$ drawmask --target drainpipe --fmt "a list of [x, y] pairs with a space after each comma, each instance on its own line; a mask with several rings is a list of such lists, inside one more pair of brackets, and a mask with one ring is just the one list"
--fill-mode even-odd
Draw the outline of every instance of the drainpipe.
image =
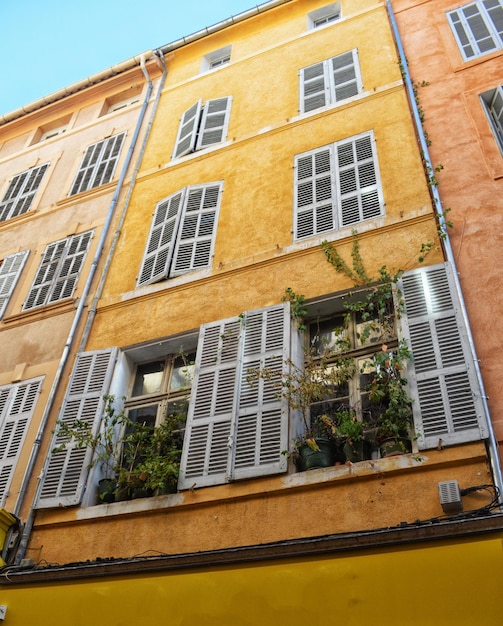
[[[147, 90], [127, 155], [118, 180], [87, 279], [70, 329], [44, 411], [33, 447], [14, 510], [14, 515], [18, 515], [26, 493], [40, 448], [42, 438], [54, 403], [56, 392], [61, 380], [75, 336], [97, 268], [111, 224], [122, 186], [131, 162], [132, 156], [145, 116], [152, 90], [152, 82], [146, 70], [143, 55], [140, 61], [141, 68], [145, 76], [148, 85]], [[41, 486], [41, 478], [45, 472], [47, 460], [38, 479], [39, 480], [30, 510], [26, 521], [16, 557], [16, 564], [20, 563], [24, 556], [35, 518], [35, 505]], [[157, 100], [160, 94], [161, 87], [157, 96]], [[144, 150], [143, 144], [142, 155]]]
[[[452, 266], [455, 285], [461, 307], [461, 311], [466, 330], [475, 372], [481, 393], [481, 397], [489, 434], [488, 441], [488, 449], [493, 478], [498, 489], [498, 500], [501, 508], [503, 508], [503, 478], [498, 455], [498, 445], [490, 415], [479, 362], [470, 326], [454, 256], [448, 233], [444, 214], [438, 189], [436, 185], [430, 185], [432, 196], [439, 223], [439, 227], [446, 259]], [[386, 0], [387, 8], [400, 60], [418, 137], [427, 172], [434, 172], [429, 153], [428, 146], [422, 125], [404, 50], [390, 0]]]

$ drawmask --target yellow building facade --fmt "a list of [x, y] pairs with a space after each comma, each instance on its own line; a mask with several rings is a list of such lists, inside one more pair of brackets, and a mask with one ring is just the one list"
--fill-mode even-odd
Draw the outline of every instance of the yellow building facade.
[[[45, 596], [49, 587], [67, 622], [84, 623], [87, 604], [106, 604], [95, 623], [120, 624], [127, 620], [162, 624], [168, 605], [173, 623], [272, 623], [286, 616], [293, 624], [323, 620], [322, 599], [333, 598], [349, 623], [416, 623], [416, 618], [391, 620], [382, 599], [391, 584], [400, 596], [396, 610], [410, 608], [411, 590], [432, 594], [447, 576], [458, 583], [456, 594], [445, 597], [445, 623], [470, 623], [455, 599], [471, 587], [475, 554], [484, 554], [488, 582], [499, 575], [499, 477], [490, 421], [471, 344], [455, 269], [451, 262], [413, 109], [414, 103], [386, 5], [368, 0], [327, 3], [323, 0], [275, 0], [146, 55], [157, 81], [133, 163], [119, 192], [106, 246], [101, 253], [95, 297], [86, 299], [86, 314], [50, 411], [27, 494], [17, 512], [25, 523], [19, 534], [20, 546], [2, 580], [7, 616], [27, 624], [35, 618], [23, 601], [25, 590], [39, 598], [38, 624], [55, 623]], [[322, 411], [343, 405], [359, 422], [371, 414], [368, 383], [389, 370], [405, 341], [413, 353], [406, 372], [413, 422], [410, 447], [386, 457], [375, 441], [362, 461], [336, 455], [328, 465], [300, 472], [290, 453], [306, 433], [301, 413], [273, 383], [303, 369], [309, 352], [343, 342], [355, 366]], [[112, 416], [111, 447], [122, 441], [122, 456], [134, 423], [158, 432], [174, 412], [178, 416], [179, 474], [168, 494], [159, 489], [102, 500], [97, 492], [107, 470], [92, 451], [57, 429], [80, 418], [93, 433], [106, 432], [106, 416]], [[372, 335], [372, 323], [352, 305], [376, 291], [381, 276], [400, 275], [389, 306], [391, 323], [388, 335]], [[328, 263], [323, 248], [339, 253], [354, 277]], [[341, 366], [335, 349], [329, 372]], [[131, 470], [146, 459], [140, 455], [131, 462]], [[129, 426], [112, 421], [126, 414]], [[127, 470], [123, 455], [118, 472]], [[487, 608], [487, 624], [495, 615]]]

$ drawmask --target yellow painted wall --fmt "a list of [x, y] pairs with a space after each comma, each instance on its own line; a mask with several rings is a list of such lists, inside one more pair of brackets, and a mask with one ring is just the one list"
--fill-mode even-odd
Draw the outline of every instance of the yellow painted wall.
[[387, 626], [394, 625], [493, 626], [501, 624], [501, 613], [498, 601], [503, 573], [503, 533], [452, 542], [423, 543], [395, 549], [366, 551], [291, 560], [287, 559], [254, 564], [194, 569], [149, 575], [97, 578], [89, 580], [6, 586], [0, 586], [1, 603], [7, 606], [5, 623], [14, 626], [83, 626], [91, 623], [95, 626], [156, 625], [247, 626], [275, 626], [282, 622], [294, 626], [335, 624]]

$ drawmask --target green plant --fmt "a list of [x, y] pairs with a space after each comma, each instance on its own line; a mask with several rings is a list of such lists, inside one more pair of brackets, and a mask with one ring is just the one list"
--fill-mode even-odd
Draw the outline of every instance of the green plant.
[[294, 292], [289, 286], [285, 291], [285, 293], [282, 298], [282, 302], [289, 302], [291, 306], [291, 316], [296, 320], [298, 329], [301, 331], [306, 330], [306, 327], [304, 321], [308, 311], [305, 304], [305, 297]]

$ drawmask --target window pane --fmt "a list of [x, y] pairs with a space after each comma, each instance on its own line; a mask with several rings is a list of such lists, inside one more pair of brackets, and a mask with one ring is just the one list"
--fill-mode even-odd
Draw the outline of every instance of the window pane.
[[170, 390], [174, 391], [182, 389], [190, 389], [194, 372], [194, 367], [195, 354], [191, 354], [183, 357], [179, 356], [175, 358], [170, 385]]
[[138, 366], [136, 373], [132, 394], [133, 397], [145, 395], [160, 392], [162, 383], [165, 364], [164, 360], [142, 364]]
[[156, 423], [159, 404], [153, 404], [151, 405], [137, 408], [129, 410], [128, 415], [129, 419], [135, 423], [144, 424], [145, 426], [154, 427]]

